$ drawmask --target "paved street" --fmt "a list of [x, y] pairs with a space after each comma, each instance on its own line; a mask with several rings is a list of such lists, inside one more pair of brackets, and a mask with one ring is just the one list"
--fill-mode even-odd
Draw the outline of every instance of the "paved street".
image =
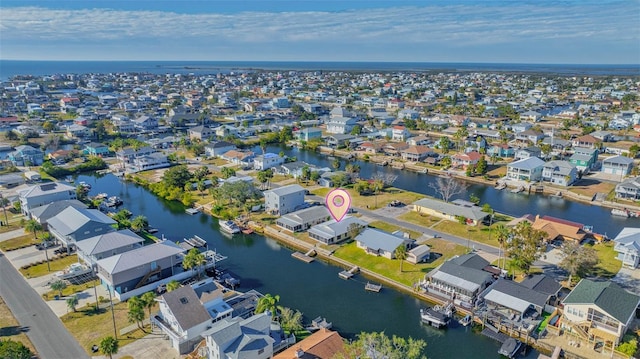
[[0, 294], [22, 327], [28, 328], [27, 334], [42, 359], [64, 359], [89, 358], [85, 352], [71, 335], [38, 294], [24, 279], [20, 273], [13, 267], [4, 254], [0, 254], [0, 273], [1, 277]]

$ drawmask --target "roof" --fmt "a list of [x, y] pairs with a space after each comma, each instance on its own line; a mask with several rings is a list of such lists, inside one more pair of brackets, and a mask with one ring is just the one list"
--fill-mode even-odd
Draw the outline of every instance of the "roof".
[[95, 222], [107, 225], [111, 225], [117, 223], [115, 220], [96, 209], [81, 208], [77, 208], [73, 206], [69, 206], [53, 217], [47, 220], [47, 222], [51, 227], [55, 228], [57, 232], [63, 235], [68, 235], [73, 233], [89, 222]]
[[185, 250], [172, 241], [166, 240], [112, 256], [98, 261], [97, 265], [102, 268], [107, 272], [111, 274], [120, 273], [139, 266], [143, 264], [149, 263], [178, 254], [183, 253]]
[[512, 162], [507, 165], [507, 167], [511, 168], [515, 168], [528, 170], [532, 170], [536, 168], [544, 166], [545, 162], [541, 159], [537, 157], [531, 157], [527, 158]]
[[618, 155], [616, 156], [608, 157], [603, 160], [603, 166], [610, 164], [621, 164], [626, 165], [633, 164], [634, 160], [631, 158], [623, 156]]
[[409, 253], [413, 255], [417, 258], [421, 258], [425, 255], [430, 253], [430, 247], [426, 245], [422, 244], [415, 247], [410, 250]]
[[547, 233], [546, 239], [552, 240], [562, 235], [563, 239], [582, 240], [587, 234], [583, 229], [584, 225], [579, 223], [569, 221], [549, 216], [541, 216], [543, 217], [536, 216], [535, 220], [532, 225], [533, 229], [541, 230]]
[[238, 317], [230, 318], [226, 318], [214, 324], [212, 328], [202, 333], [203, 337], [209, 336], [213, 342], [220, 346], [226, 345], [224, 352], [229, 359], [246, 358], [244, 351], [253, 351], [258, 350], [273, 344], [274, 340], [267, 334], [262, 334], [269, 331], [271, 320], [271, 316], [266, 313], [261, 313], [243, 320]]
[[287, 222], [295, 224], [299, 224], [311, 222], [317, 219], [326, 217], [330, 216], [329, 210], [324, 206], [314, 206], [309, 208], [308, 208], [287, 214], [281, 217], [278, 221], [285, 223]]
[[553, 295], [557, 294], [562, 287], [562, 285], [552, 278], [543, 274], [538, 274], [527, 278], [520, 283], [520, 285], [544, 294], [549, 295]]
[[177, 321], [181, 329], [185, 331], [204, 322], [212, 319], [200, 301], [194, 289], [190, 286], [182, 286], [170, 292], [165, 293], [161, 298], [166, 304]]
[[303, 192], [304, 194], [304, 188], [299, 185], [295, 184], [285, 186], [281, 187], [270, 190], [264, 192], [265, 196], [271, 193], [280, 196], [286, 195], [299, 192]]
[[628, 292], [614, 282], [608, 281], [597, 282], [587, 279], [582, 279], [563, 301], [563, 305], [572, 304], [593, 304], [597, 306], [607, 314], [625, 324], [635, 312], [636, 308], [640, 302], [640, 296]]
[[460, 216], [471, 219], [476, 220], [481, 220], [490, 214], [482, 211], [480, 207], [475, 206], [471, 207], [461, 206], [450, 203], [445, 202], [427, 198], [424, 198], [417, 201], [413, 202], [413, 205], [423, 207], [449, 215]]
[[286, 350], [274, 356], [274, 359], [330, 359], [343, 350], [344, 346], [343, 338], [337, 332], [322, 328], [301, 341], [290, 347]]
[[138, 243], [142, 244], [145, 240], [131, 231], [131, 230], [126, 229], [118, 231], [106, 233], [98, 236], [91, 237], [76, 243], [77, 247], [85, 254], [90, 255], [107, 252], [113, 249], [120, 248]]
[[545, 163], [544, 168], [549, 168], [553, 170], [553, 171], [563, 175], [569, 175], [571, 172], [575, 167], [575, 165], [567, 161], [561, 160], [554, 160]]
[[374, 250], [381, 251], [379, 250], [392, 253], [408, 239], [400, 237], [378, 229], [370, 228], [365, 228], [355, 239], [356, 241], [361, 243], [367, 247]]
[[461, 288], [471, 291], [474, 291], [480, 287], [483, 283], [490, 282], [492, 277], [491, 274], [477, 267], [481, 264], [481, 261], [470, 256], [475, 256], [481, 259], [488, 265], [488, 262], [475, 254], [472, 253], [464, 256], [455, 257], [443, 263], [440, 267], [431, 277], [442, 280], [455, 286]]
[[532, 305], [543, 308], [548, 300], [549, 295], [537, 292], [518, 283], [504, 279], [500, 279], [494, 283], [493, 283], [485, 297], [485, 299], [506, 307], [516, 310], [522, 313], [524, 312]]
[[618, 234], [614, 240], [616, 243], [616, 247], [621, 246], [626, 248], [626, 250], [634, 250], [640, 253], [640, 228], [626, 227]]
[[334, 219], [315, 225], [310, 228], [308, 232], [315, 234], [322, 238], [332, 238], [344, 233], [347, 233], [349, 226], [353, 224], [357, 224], [361, 226], [366, 226], [368, 223], [356, 217], [346, 216], [340, 222], [336, 222]]
[[43, 222], [56, 215], [68, 207], [71, 206], [78, 208], [88, 208], [85, 204], [77, 200], [61, 200], [45, 205], [30, 210], [30, 214], [34, 217], [39, 219], [42, 223]]
[[60, 182], [53, 182], [51, 183], [45, 183], [29, 187], [19, 192], [19, 195], [24, 198], [41, 196], [50, 194], [55, 193], [67, 191], [71, 191], [75, 194], [76, 188], [67, 184]]
[[450, 261], [460, 266], [481, 270], [491, 264], [486, 260], [480, 256], [474, 253], [466, 254], [451, 258]]

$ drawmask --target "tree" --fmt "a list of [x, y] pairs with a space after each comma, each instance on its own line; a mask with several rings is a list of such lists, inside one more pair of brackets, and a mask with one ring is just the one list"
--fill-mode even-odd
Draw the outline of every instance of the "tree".
[[504, 246], [510, 235], [510, 231], [509, 228], [502, 224], [498, 224], [495, 228], [496, 234], [496, 238], [499, 243], [499, 254], [498, 265], [500, 268], [504, 268], [504, 263], [501, 267], [500, 262], [501, 258], [502, 260]]
[[482, 155], [478, 161], [475, 168], [475, 172], [480, 175], [483, 175], [487, 173], [488, 169], [488, 165], [486, 159], [484, 155]]
[[480, 201], [480, 199], [475, 193], [471, 193], [469, 196], [470, 203], [471, 202], [475, 204], [475, 205], [479, 205]]
[[439, 141], [438, 144], [438, 146], [442, 151], [445, 154], [449, 152], [451, 146], [451, 142], [448, 136], [442, 136]]
[[427, 344], [423, 339], [414, 339], [410, 337], [407, 339], [400, 337], [394, 335], [391, 339], [382, 332], [377, 332], [367, 333], [363, 332], [357, 335], [357, 339], [351, 342], [345, 343], [344, 352], [338, 354], [332, 359], [350, 359], [354, 358], [367, 359], [378, 359], [382, 358], [391, 359], [413, 359], [426, 358], [423, 352]]
[[199, 268], [206, 263], [206, 259], [204, 255], [196, 248], [192, 248], [183, 259], [182, 265], [185, 270], [198, 269], [198, 276], [200, 276]]
[[176, 289], [180, 288], [180, 286], [181, 286], [179, 282], [175, 280], [171, 280], [173, 281], [168, 282], [166, 286], [167, 293], [168, 292], [170, 292]]
[[131, 227], [134, 231], [139, 232], [148, 228], [149, 224], [149, 223], [147, 219], [144, 215], [137, 215], [131, 222]]
[[511, 232], [510, 240], [507, 243], [507, 252], [512, 264], [523, 271], [528, 275], [532, 264], [540, 257], [542, 241], [547, 234], [543, 231], [532, 228], [531, 222], [525, 221], [519, 223]]
[[560, 267], [564, 269], [569, 273], [568, 286], [571, 287], [572, 283], [572, 276], [583, 276], [598, 263], [598, 257], [596, 251], [591, 247], [583, 246], [576, 242], [568, 242], [567, 240], [562, 248], [562, 259], [559, 264]]
[[140, 298], [144, 307], [148, 309], [149, 318], [151, 318], [151, 310], [155, 303], [156, 294], [152, 291], [148, 292], [144, 293]]
[[303, 316], [300, 311], [295, 311], [287, 307], [283, 307], [280, 311], [280, 315], [279, 319], [282, 329], [290, 333], [304, 329], [302, 322]]
[[67, 284], [62, 280], [56, 280], [50, 284], [50, 288], [53, 290], [58, 291], [59, 298], [60, 297], [62, 297], [62, 291], [67, 288]]
[[109, 336], [102, 339], [99, 346], [101, 352], [104, 354], [109, 356], [109, 358], [112, 358], [112, 355], [117, 353], [118, 351], [118, 341], [114, 338], [111, 336]]
[[139, 328], [144, 331], [141, 324], [144, 319], [145, 314], [144, 311], [144, 304], [140, 298], [136, 296], [129, 298], [127, 302], [128, 310], [127, 316], [130, 323], [136, 323]]
[[236, 175], [236, 170], [230, 167], [222, 167], [221, 169], [222, 177], [226, 179]]
[[435, 182], [428, 185], [433, 188], [437, 194], [441, 196], [445, 202], [449, 202], [450, 199], [454, 196], [463, 193], [467, 190], [467, 184], [461, 181], [455, 179], [449, 178], [438, 177]]
[[26, 222], [24, 227], [26, 231], [31, 232], [33, 232], [34, 236], [34, 239], [38, 240], [37, 239], [37, 231], [42, 230], [42, 225], [37, 221], [33, 219], [31, 219]]
[[359, 180], [361, 181], [356, 182], [353, 188], [358, 194], [362, 195], [370, 191], [370, 187], [368, 182], [364, 180]]
[[404, 261], [407, 257], [407, 249], [405, 245], [401, 244], [395, 249], [394, 254], [396, 259], [400, 260], [400, 272], [403, 272], [403, 263]]
[[445, 169], [451, 166], [452, 162], [452, 160], [450, 156], [444, 156], [440, 161], [441, 166]]
[[76, 307], [78, 304], [79, 300], [77, 295], [74, 295], [66, 299], [66, 303], [68, 308], [72, 310], [74, 312], [76, 312]]
[[33, 354], [23, 343], [9, 339], [5, 340], [0, 340], [0, 358], [15, 359], [31, 359], [33, 356]]
[[629, 151], [628, 153], [630, 158], [636, 158], [638, 154], [639, 152], [640, 154], [640, 145], [636, 144], [634, 144], [629, 147]]
[[274, 296], [267, 293], [262, 297], [258, 301], [255, 310], [256, 314], [262, 313], [268, 311], [272, 313], [275, 318], [276, 316], [278, 305], [280, 298], [279, 294]]
[[174, 187], [182, 189], [191, 180], [192, 176], [188, 169], [186, 165], [179, 165], [174, 167], [169, 168], [163, 175], [162, 180], [167, 186]]
[[341, 165], [341, 163], [339, 159], [337, 158], [332, 161], [332, 166], [334, 169], [335, 170], [339, 170], [339, 169]]

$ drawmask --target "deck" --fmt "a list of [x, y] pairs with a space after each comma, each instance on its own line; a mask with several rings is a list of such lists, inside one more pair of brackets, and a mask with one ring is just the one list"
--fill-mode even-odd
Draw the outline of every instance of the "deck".
[[306, 263], [310, 263], [314, 261], [314, 258], [303, 253], [299, 252], [295, 252], [291, 254], [291, 256], [302, 261]]
[[355, 266], [348, 270], [344, 270], [339, 273], [339, 277], [343, 279], [347, 280], [354, 276], [359, 270], [359, 266]]
[[367, 283], [365, 286], [365, 290], [372, 292], [380, 292], [382, 288], [382, 285], [368, 282]]

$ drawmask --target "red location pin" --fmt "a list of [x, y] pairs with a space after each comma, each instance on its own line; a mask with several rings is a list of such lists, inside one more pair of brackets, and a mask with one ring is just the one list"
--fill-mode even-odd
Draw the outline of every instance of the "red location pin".
[[349, 209], [351, 204], [351, 200], [350, 196], [348, 192], [342, 189], [334, 189], [327, 194], [325, 199], [325, 203], [330, 213], [335, 220], [337, 222], [341, 221], [347, 213]]

